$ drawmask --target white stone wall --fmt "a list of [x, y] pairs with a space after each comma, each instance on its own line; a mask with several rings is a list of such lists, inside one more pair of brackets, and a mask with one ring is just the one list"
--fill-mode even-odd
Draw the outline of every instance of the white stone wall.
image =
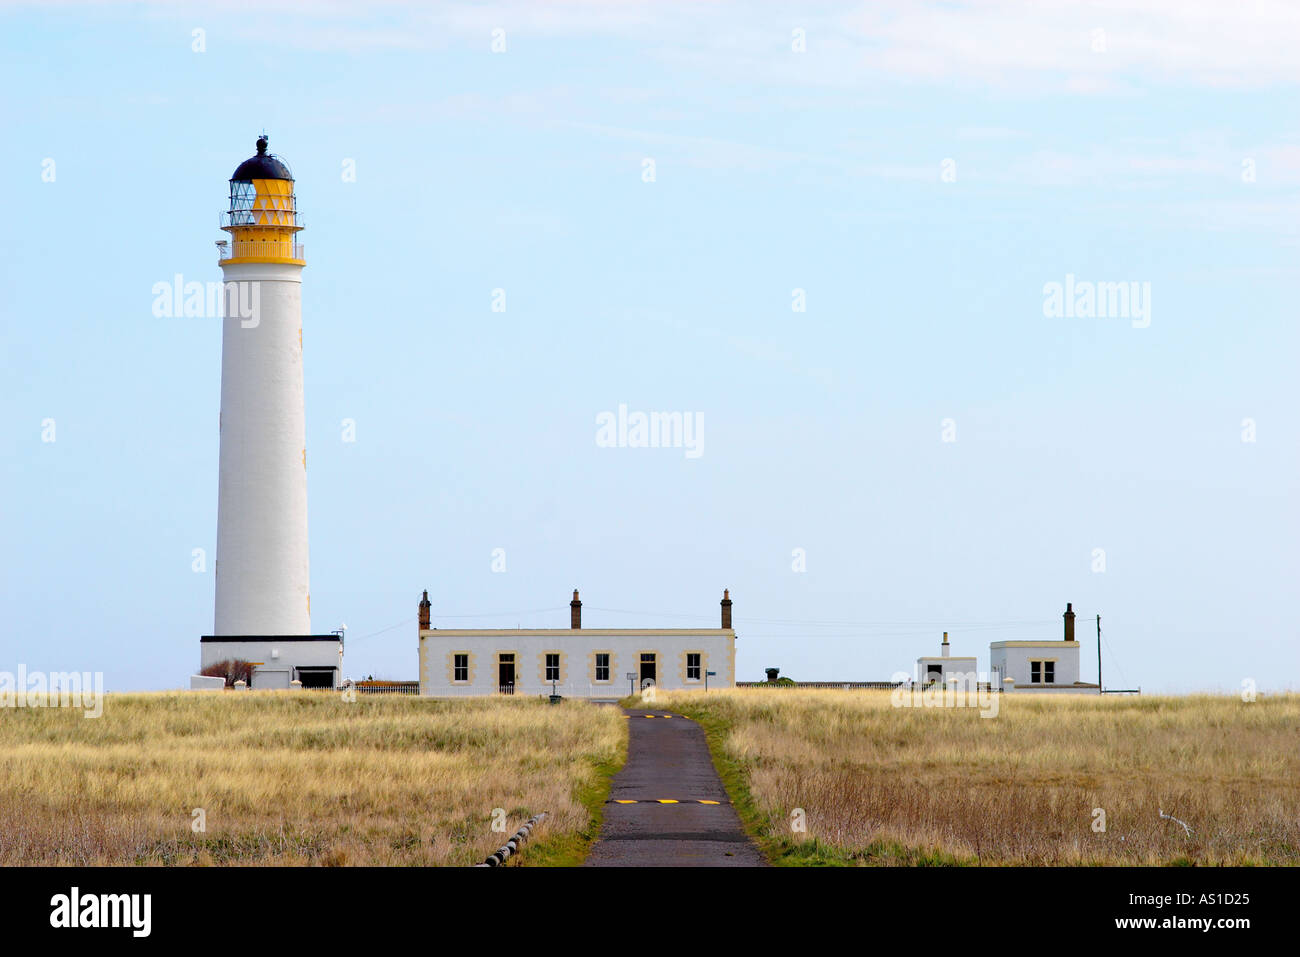
[[223, 319], [218, 510], [216, 554], [214, 636], [311, 635], [310, 621], [305, 440], [301, 330], [301, 265], [239, 263], [224, 265], [224, 281], [257, 283], [256, 322], [232, 316]]
[[301, 640], [276, 639], [272, 637], [246, 641], [231, 639], [201, 642], [201, 669], [224, 660], [237, 659], [263, 663], [254, 670], [253, 687], [258, 690], [269, 688], [287, 688], [294, 677], [293, 669], [299, 667], [331, 667], [336, 669], [335, 685], [341, 681], [343, 644], [337, 639]]
[[978, 674], [977, 661], [976, 657], [959, 657], [925, 656], [918, 659], [915, 680], [918, 684], [926, 684], [929, 665], [941, 665], [945, 685], [951, 675], [960, 676], [961, 680], [965, 681], [969, 675], [977, 675], [973, 680], [977, 682], [981, 679]]
[[1043, 684], [1042, 689], [1047, 690], [1062, 686], [1072, 686], [1080, 680], [1080, 646], [1078, 642], [1053, 641], [1025, 642], [995, 642], [990, 645], [990, 668], [997, 673], [996, 684], [1008, 676], [1014, 678], [1018, 690], [1023, 686], [1031, 685], [1031, 660], [1055, 660], [1055, 679], [1052, 685]]
[[[734, 687], [734, 632], [719, 630], [604, 630], [580, 629], [492, 630], [427, 630], [420, 633], [420, 688], [423, 695], [439, 697], [499, 694], [498, 653], [514, 653], [516, 677], [515, 694], [551, 694], [552, 683], [544, 678], [545, 654], [560, 653], [560, 680], [555, 683], [555, 691], [563, 696], [612, 700], [631, 694], [632, 684], [625, 675], [629, 672], [639, 675], [641, 653], [656, 654], [656, 686], [665, 690], [705, 687], [704, 671], [716, 671], [716, 676], [708, 678], [708, 688]], [[595, 681], [594, 655], [602, 651], [611, 655], [609, 681]], [[469, 681], [454, 681], [453, 657], [457, 653], [469, 654]], [[686, 653], [701, 653], [701, 674], [698, 681], [686, 679]]]

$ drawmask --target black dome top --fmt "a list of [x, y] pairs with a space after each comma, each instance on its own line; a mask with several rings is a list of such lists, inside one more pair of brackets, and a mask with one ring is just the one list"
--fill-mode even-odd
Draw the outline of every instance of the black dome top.
[[267, 153], [268, 138], [264, 135], [257, 140], [257, 154], [240, 164], [232, 176], [230, 181], [247, 182], [257, 179], [275, 179], [292, 181], [293, 177], [287, 165], [273, 155]]

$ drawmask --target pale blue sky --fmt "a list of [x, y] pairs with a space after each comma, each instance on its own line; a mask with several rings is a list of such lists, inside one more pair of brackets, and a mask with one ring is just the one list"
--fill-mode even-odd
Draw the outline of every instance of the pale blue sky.
[[[1170, 691], [1296, 687], [1298, 666], [1297, 280], [1300, 276], [1300, 13], [1290, 4], [1226, 4], [1210, 17], [1166, 2], [1023, 4], [379, 4], [363, 15], [339, 5], [0, 4], [0, 173], [11, 186], [11, 211], [0, 231], [2, 526], [0, 669], [104, 670], [109, 689], [179, 687], [198, 663], [198, 636], [212, 632], [220, 322], [153, 316], [155, 282], [220, 279], [213, 246], [230, 174], [263, 128], [295, 172], [307, 251], [304, 324], [314, 631], [349, 624], [347, 674], [416, 677], [415, 603], [425, 587], [445, 625], [565, 626], [570, 589], [581, 588], [589, 626], [715, 625], [723, 587], [733, 590], [741, 678], [774, 664], [798, 679], [882, 679], [935, 649], [942, 630], [986, 668], [989, 640], [1058, 636], [1065, 602], [1073, 601], [1085, 637], [1099, 611], [1110, 650], [1107, 685]], [[1066, 278], [1151, 283], [1152, 320], [1045, 318], [1043, 285]], [[596, 415], [619, 407], [702, 415], [705, 451], [597, 448]], [[192, 549], [208, 549], [208, 573], [191, 571]], [[506, 289], [507, 312], [491, 312], [492, 289]], [[792, 289], [806, 289], [807, 312], [791, 311]], [[492, 572], [492, 549], [505, 548], [507, 572]], [[356, 443], [340, 441], [345, 418], [356, 420]], [[805, 549], [807, 572], [792, 572], [793, 549]], [[943, 419], [955, 420], [957, 441], [941, 442]]]

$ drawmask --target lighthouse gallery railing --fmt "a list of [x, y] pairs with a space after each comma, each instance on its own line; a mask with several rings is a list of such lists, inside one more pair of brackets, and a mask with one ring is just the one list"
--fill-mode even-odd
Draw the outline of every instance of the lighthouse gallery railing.
[[218, 244], [219, 260], [225, 260], [235, 258], [263, 258], [267, 257], [297, 259], [304, 259], [304, 245], [286, 240], [236, 240], [224, 245]]

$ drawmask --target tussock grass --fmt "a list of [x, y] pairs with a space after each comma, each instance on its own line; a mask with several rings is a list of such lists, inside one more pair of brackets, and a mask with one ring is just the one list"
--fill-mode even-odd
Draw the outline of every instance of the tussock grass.
[[[704, 724], [720, 770], [748, 827], [776, 863], [809, 864], [1299, 864], [1300, 843], [1300, 695], [1265, 696], [1250, 704], [1228, 696], [1155, 697], [1006, 695], [996, 718], [981, 718], [975, 709], [894, 708], [889, 692], [774, 689], [734, 689], [707, 693], [658, 691], [656, 705], [683, 712]], [[804, 810], [807, 832], [793, 833], [788, 820], [796, 807]], [[1093, 831], [1094, 807], [1106, 811], [1106, 832]], [[1194, 833], [1158, 816], [1161, 810], [1190, 824]]]
[[[439, 701], [401, 696], [362, 696], [350, 704], [336, 694], [296, 691], [109, 695], [101, 718], [85, 719], [79, 709], [0, 708], [0, 865], [216, 864], [465, 865], [479, 862], [535, 812], [551, 812], [520, 862], [578, 863], [585, 852], [609, 777], [625, 756], [626, 729], [616, 709], [519, 697]], [[492, 809], [507, 811], [506, 834], [491, 831]], [[190, 825], [195, 807], [206, 812], [206, 832], [196, 834]]]

